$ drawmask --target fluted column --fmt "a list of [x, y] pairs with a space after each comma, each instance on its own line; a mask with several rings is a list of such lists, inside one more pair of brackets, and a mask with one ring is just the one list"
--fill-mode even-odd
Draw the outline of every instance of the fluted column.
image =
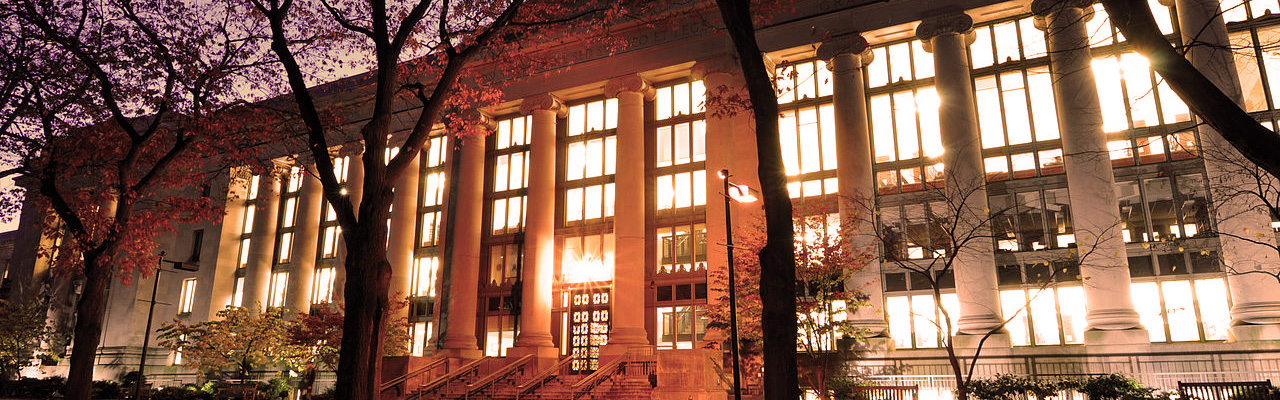
[[476, 334], [478, 294], [481, 265], [482, 212], [486, 204], [483, 200], [485, 149], [485, 136], [478, 135], [461, 140], [462, 152], [458, 177], [451, 176], [447, 179], [457, 179], [458, 188], [456, 214], [450, 217], [456, 219], [455, 230], [451, 234], [451, 242], [454, 247], [449, 288], [448, 317], [441, 354], [447, 357], [465, 359], [478, 359], [483, 355], [477, 344]]
[[261, 307], [266, 308], [273, 265], [280, 197], [279, 192], [280, 181], [273, 176], [263, 176], [260, 180], [255, 205], [255, 212], [249, 250], [249, 259], [245, 269], [245, 292], [242, 298], [242, 305], [249, 308]]
[[[1202, 124], [1198, 126], [1206, 169], [1215, 205], [1217, 228], [1221, 242], [1223, 262], [1234, 272], [1229, 277], [1232, 300], [1232, 333], [1236, 340], [1280, 340], [1280, 283], [1273, 279], [1260, 279], [1261, 274], [1247, 273], [1259, 270], [1273, 275], [1280, 266], [1276, 251], [1265, 244], [1251, 242], [1261, 235], [1268, 244], [1273, 239], [1267, 209], [1257, 197], [1248, 195], [1240, 196], [1241, 192], [1258, 192], [1259, 184], [1249, 182], [1260, 171], [1252, 168], [1242, 169], [1239, 163], [1246, 159], [1212, 127]], [[1199, 43], [1189, 48], [1187, 57], [1194, 66], [1237, 104], [1243, 107], [1243, 95], [1226, 28], [1219, 9], [1219, 2], [1208, 0], [1176, 0], [1176, 7], [1184, 43]], [[1275, 184], [1274, 178], [1268, 176], [1269, 184]]]
[[631, 75], [609, 81], [605, 88], [605, 95], [618, 99], [617, 147], [626, 150], [617, 152], [617, 162], [614, 228], [615, 244], [613, 291], [611, 310], [611, 326], [608, 343], [601, 351], [604, 356], [623, 354], [630, 347], [650, 345], [648, 332], [645, 327], [645, 298], [636, 294], [645, 292], [646, 217], [647, 213], [645, 168], [649, 161], [644, 150], [646, 137], [644, 127], [644, 100], [653, 97], [654, 90], [644, 79], [636, 75]]
[[[826, 61], [826, 66], [833, 74], [832, 78], [835, 112], [835, 128], [837, 156], [837, 174], [839, 193], [839, 210], [841, 217], [841, 236], [852, 251], [876, 253], [878, 240], [875, 234], [875, 184], [873, 176], [869, 125], [867, 118], [866, 97], [862, 77], [862, 68], [874, 59], [867, 42], [860, 34], [826, 40], [817, 50], [818, 58]], [[845, 283], [848, 290], [856, 290], [868, 296], [867, 304], [848, 315], [855, 326], [868, 331], [867, 337], [887, 337], [887, 326], [883, 313], [883, 292], [881, 283], [879, 257], [872, 257], [866, 265], [850, 276]]]
[[973, 42], [972, 20], [967, 14], [955, 13], [923, 20], [916, 30], [917, 35], [924, 43], [925, 50], [934, 53], [936, 87], [940, 102], [939, 110], [940, 132], [945, 152], [945, 192], [950, 210], [933, 210], [934, 216], [943, 213], [957, 213], [944, 222], [957, 238], [975, 238], [952, 252], [954, 277], [959, 300], [960, 316], [956, 323], [962, 335], [984, 335], [1002, 325], [993, 251], [987, 219], [988, 208], [974, 96], [966, 45]]
[[1056, 104], [1060, 123], [1074, 232], [1082, 263], [1080, 267], [1086, 298], [1088, 331], [1085, 340], [1087, 344], [1111, 344], [1142, 343], [1149, 340], [1147, 333], [1142, 327], [1131, 298], [1131, 284], [1113, 173], [1105, 136], [1102, 130], [1102, 115], [1091, 63], [1088, 33], [1084, 22], [1093, 16], [1092, 1], [1039, 0], [1032, 3], [1032, 10], [1037, 16], [1037, 26], [1048, 31]]
[[294, 231], [290, 279], [288, 285], [288, 305], [293, 311], [305, 313], [309, 311], [312, 297], [315, 265], [317, 254], [320, 218], [321, 220], [322, 186], [320, 181], [310, 174], [302, 173], [297, 178], [303, 180], [298, 198], [297, 215]]
[[536, 171], [529, 176], [524, 252], [524, 268], [522, 272], [521, 329], [516, 339], [515, 347], [508, 351], [510, 355], [536, 354], [539, 359], [553, 359], [557, 356], [551, 333], [551, 308], [553, 300], [553, 274], [555, 262], [554, 227], [556, 196], [555, 184], [556, 158], [556, 120], [568, 111], [558, 99], [548, 93], [523, 100], [520, 112], [532, 115], [532, 139], [530, 153], [529, 171]]
[[[409, 294], [412, 267], [414, 256], [418, 209], [420, 165], [421, 155], [416, 153], [396, 184], [394, 201], [390, 217], [391, 221], [388, 238], [387, 257], [392, 269], [392, 280], [389, 295], [402, 297]], [[408, 310], [404, 309], [401, 313], [407, 315]], [[477, 180], [483, 181], [483, 174]]]

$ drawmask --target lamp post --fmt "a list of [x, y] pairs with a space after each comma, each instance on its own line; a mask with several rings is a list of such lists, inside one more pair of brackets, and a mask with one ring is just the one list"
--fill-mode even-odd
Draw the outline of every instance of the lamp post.
[[191, 272], [198, 271], [198, 265], [190, 263], [166, 260], [164, 258], [165, 252], [161, 250], [152, 291], [144, 335], [144, 339], [141, 351], [141, 355], [139, 363], [138, 376], [134, 389], [134, 399], [140, 399], [142, 385], [145, 381], [145, 369], [155, 306], [159, 283], [160, 272], [164, 272], [163, 266], [166, 262], [174, 264], [173, 268]]
[[[733, 391], [735, 400], [741, 400], [741, 385], [737, 320], [736, 293], [736, 276], [733, 258], [734, 247], [732, 230], [731, 205], [732, 201], [743, 203], [748, 203], [756, 200], [747, 186], [732, 184], [729, 180], [730, 175], [727, 169], [719, 170], [719, 176], [723, 182], [723, 188], [726, 234], [726, 243], [728, 274], [728, 286], [730, 309], [730, 334], [733, 375]], [[738, 193], [732, 193], [731, 189]]]

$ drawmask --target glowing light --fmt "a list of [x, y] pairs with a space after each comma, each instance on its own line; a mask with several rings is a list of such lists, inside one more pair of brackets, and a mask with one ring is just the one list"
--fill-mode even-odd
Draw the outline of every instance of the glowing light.
[[569, 283], [578, 283], [602, 281], [607, 281], [613, 278], [614, 255], [611, 251], [602, 256], [596, 255], [588, 255], [580, 257], [575, 257], [564, 262], [562, 275], [565, 281]]

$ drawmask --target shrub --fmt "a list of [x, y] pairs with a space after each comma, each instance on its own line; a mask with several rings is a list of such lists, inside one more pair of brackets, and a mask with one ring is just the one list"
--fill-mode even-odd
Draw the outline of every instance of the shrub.
[[1140, 382], [1120, 374], [1095, 376], [1080, 380], [1074, 381], [1074, 389], [1088, 396], [1090, 400], [1149, 399], [1155, 395], [1155, 389], [1143, 386]]
[[997, 374], [994, 378], [974, 380], [969, 383], [969, 394], [983, 400], [1013, 400], [1033, 396], [1040, 399], [1056, 397], [1059, 391], [1065, 389], [1068, 385], [1061, 381], [1048, 382], [1035, 378], [1018, 376], [1007, 374]]

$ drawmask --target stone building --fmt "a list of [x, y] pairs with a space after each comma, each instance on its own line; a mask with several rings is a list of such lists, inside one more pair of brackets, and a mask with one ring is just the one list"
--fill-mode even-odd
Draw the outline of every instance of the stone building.
[[[1176, 381], [1280, 379], [1280, 280], [1247, 271], [1278, 271], [1272, 218], [1255, 201], [1220, 194], [1247, 184], [1219, 134], [1202, 124], [1112, 26], [1101, 6], [1085, 1], [801, 1], [758, 32], [765, 58], [777, 68], [783, 158], [793, 201], [827, 203], [860, 227], [843, 233], [853, 242], [880, 255], [847, 282], [869, 296], [869, 306], [847, 315], [870, 334], [860, 366], [887, 382], [921, 384], [945, 394], [949, 371], [942, 345], [952, 330], [958, 347], [970, 349], [989, 331], [978, 375], [1126, 373], [1168, 390]], [[737, 183], [758, 187], [756, 146], [749, 114], [708, 112], [704, 96], [740, 90], [743, 84], [726, 39], [693, 14], [682, 24], [624, 29], [630, 46], [612, 55], [574, 62], [554, 73], [510, 82], [490, 136], [463, 142], [459, 170], [449, 171], [449, 138], [437, 136], [399, 187], [390, 222], [389, 252], [397, 292], [412, 295], [410, 349], [415, 357], [578, 357], [565, 368], [587, 372], [632, 347], [654, 348], [660, 369], [693, 371], [710, 361], [705, 314], [720, 290], [707, 271], [726, 268], [724, 209], [717, 170], [729, 170]], [[335, 217], [327, 213], [318, 182], [303, 174], [282, 179], [232, 179], [227, 216], [220, 224], [192, 227], [169, 242], [170, 255], [201, 265], [199, 272], [162, 273], [160, 315], [202, 320], [227, 305], [262, 305], [305, 310], [317, 302], [341, 299], [343, 249]], [[1150, 2], [1161, 28], [1174, 44], [1193, 43], [1190, 60], [1263, 124], [1273, 128], [1280, 109], [1280, 52], [1280, 20], [1275, 0], [1235, 0], [1221, 6], [1210, 0]], [[114, 288], [100, 363], [106, 366], [136, 363], [151, 280]], [[26, 256], [9, 273], [40, 274], [42, 261], [30, 258], [39, 235], [26, 223], [17, 250]], [[359, 183], [361, 145], [334, 150], [340, 180]], [[439, 289], [445, 245], [453, 245], [451, 287]], [[927, 273], [949, 256], [955, 268], [932, 277], [943, 293], [935, 300]], [[731, 205], [737, 222], [760, 212], [750, 204]], [[331, 94], [355, 87], [358, 76], [320, 89]], [[156, 350], [152, 365], [171, 365], [176, 357]], [[447, 179], [461, 179], [459, 194], [445, 194]], [[444, 216], [448, 198], [457, 198], [458, 216]], [[443, 220], [457, 217], [455, 231], [443, 232]], [[961, 247], [957, 232], [975, 232]], [[947, 228], [937, 220], [961, 215]], [[722, 384], [707, 378], [708, 394]], [[181, 368], [155, 369], [176, 377]]]

